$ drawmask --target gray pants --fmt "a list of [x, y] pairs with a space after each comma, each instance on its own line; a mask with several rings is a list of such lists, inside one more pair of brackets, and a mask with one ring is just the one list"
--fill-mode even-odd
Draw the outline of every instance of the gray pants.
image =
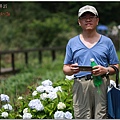
[[87, 80], [86, 82], [84, 78], [83, 78], [79, 80], [80, 79], [76, 79], [74, 80], [73, 89], [73, 101], [74, 113], [75, 119], [106, 119], [107, 117], [107, 90], [108, 86], [110, 83], [110, 82], [109, 78], [103, 77], [103, 82], [99, 88], [94, 86], [93, 80]]

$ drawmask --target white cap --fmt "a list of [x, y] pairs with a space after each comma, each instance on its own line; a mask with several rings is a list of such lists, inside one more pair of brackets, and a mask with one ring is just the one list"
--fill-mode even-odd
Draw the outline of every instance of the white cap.
[[94, 58], [91, 58], [90, 61], [93, 62], [94, 60]]
[[88, 5], [84, 6], [83, 7], [79, 9], [78, 14], [78, 19], [83, 13], [87, 12], [90, 12], [96, 15], [97, 17], [98, 15], [98, 13], [95, 7]]

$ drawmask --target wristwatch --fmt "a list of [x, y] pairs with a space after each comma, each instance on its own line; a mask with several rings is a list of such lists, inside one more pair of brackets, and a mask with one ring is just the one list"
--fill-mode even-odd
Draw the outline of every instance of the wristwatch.
[[110, 72], [108, 68], [107, 67], [107, 71], [106, 76], [108, 76]]

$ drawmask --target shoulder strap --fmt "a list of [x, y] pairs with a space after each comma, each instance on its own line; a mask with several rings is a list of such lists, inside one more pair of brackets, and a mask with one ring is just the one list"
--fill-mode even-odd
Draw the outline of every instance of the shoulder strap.
[[116, 74], [116, 87], [119, 88], [118, 83], [119, 85], [119, 70], [116, 66], [112, 65], [109, 66], [111, 67], [115, 70]]

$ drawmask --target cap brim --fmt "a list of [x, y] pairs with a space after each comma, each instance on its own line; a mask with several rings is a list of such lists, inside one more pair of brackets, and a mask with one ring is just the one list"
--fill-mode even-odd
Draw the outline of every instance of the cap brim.
[[79, 16], [77, 17], [81, 17], [84, 13], [89, 12], [95, 14], [93, 15], [97, 15], [94, 11], [90, 10], [85, 10], [77, 15]]

